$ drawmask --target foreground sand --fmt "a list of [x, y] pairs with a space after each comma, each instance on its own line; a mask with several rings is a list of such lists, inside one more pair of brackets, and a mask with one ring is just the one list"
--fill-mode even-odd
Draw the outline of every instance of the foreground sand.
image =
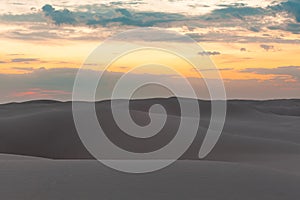
[[[299, 187], [300, 183], [300, 100], [279, 100], [275, 101], [229, 101], [227, 118], [222, 136], [214, 149], [205, 160], [199, 160], [197, 156], [210, 116], [209, 101], [200, 101], [201, 115], [200, 129], [195, 141], [181, 159], [171, 166], [158, 172], [144, 175], [130, 175], [114, 171], [95, 161], [82, 144], [76, 132], [72, 118], [71, 103], [65, 103], [49, 101], [38, 101], [16, 104], [0, 105], [0, 170], [0, 185], [1, 199], [16, 200], [31, 199], [45, 200], [60, 199], [131, 199], [215, 199], [230, 200], [234, 199], [243, 200], [251, 199], [274, 200], [278, 199], [291, 200], [299, 199], [300, 193]], [[109, 102], [100, 102], [95, 106], [100, 114], [100, 121], [109, 132], [112, 140], [121, 145], [132, 147], [136, 152], [147, 151], [160, 146], [168, 141], [168, 137], [177, 131], [174, 125], [178, 123], [179, 115], [175, 99], [156, 99], [135, 101], [132, 105], [132, 114], [139, 124], [147, 123], [148, 117], [147, 110], [153, 103], [161, 103], [166, 105], [169, 116], [166, 128], [162, 130], [160, 140], [151, 141], [147, 144], [143, 144], [125, 137], [119, 137], [121, 132], [112, 121], [109, 109]], [[192, 112], [189, 117], [194, 117]]]
[[106, 167], [95, 161], [76, 161], [66, 160], [56, 161], [47, 160], [40, 161], [36, 160], [32, 161], [29, 160], [25, 161], [12, 161], [0, 162], [0, 171], [1, 199], [18, 200], [31, 200], [35, 199], [54, 200], [111, 199], [122, 199], [126, 200], [139, 199], [151, 200], [156, 199], [168, 199], [172, 200], [177, 199], [212, 199], [229, 200], [234, 199], [251, 200], [255, 199], [260, 200], [280, 200], [297, 199], [300, 195], [299, 185], [300, 181], [300, 177], [264, 168], [260, 168], [238, 164], [212, 161], [178, 161], [173, 165], [162, 170], [154, 173], [142, 175], [130, 175], [114, 171]]

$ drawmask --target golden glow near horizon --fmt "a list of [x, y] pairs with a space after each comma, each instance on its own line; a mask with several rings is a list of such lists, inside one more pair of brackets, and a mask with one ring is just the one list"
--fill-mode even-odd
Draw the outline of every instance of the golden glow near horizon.
[[[160, 50], [152, 49], [144, 49], [142, 50], [134, 51], [122, 56], [112, 63], [107, 70], [115, 72], [121, 72], [125, 73], [132, 70], [136, 73], [142, 74], [145, 73], [156, 75], [172, 75], [179, 74], [186, 77], [195, 77], [200, 78], [201, 76], [193, 70], [194, 68], [189, 62], [182, 58], [170, 52]], [[139, 69], [141, 66], [142, 70]]]
[[[28, 73], [28, 70], [21, 70], [26, 68], [38, 69], [42, 67], [47, 69], [58, 68], [80, 68], [82, 64], [88, 56], [101, 42], [89, 41], [77, 41], [73, 42], [65, 41], [55, 44], [51, 43], [47, 44], [43, 43], [33, 43], [25, 41], [1, 40], [0, 43], [3, 48], [0, 51], [0, 59], [1, 63], [0, 74], [17, 74]], [[275, 43], [267, 44], [275, 48], [267, 51], [260, 47], [260, 43], [221, 43], [207, 42], [198, 44], [208, 51], [214, 51], [217, 49], [221, 55], [210, 56], [218, 69], [221, 69], [222, 76], [226, 79], [267, 79], [274, 76], [261, 75], [246, 73], [239, 73], [239, 71], [248, 68], [275, 68], [279, 66], [300, 66], [300, 59], [296, 55], [300, 55], [300, 49], [298, 44], [281, 44]], [[170, 58], [170, 55], [164, 54], [150, 53], [146, 51], [142, 51], [138, 53], [134, 53], [129, 56], [126, 56], [115, 64], [114, 67], [110, 67], [109, 71], [124, 72], [138, 63], [142, 64], [144, 62], [152, 56], [159, 58], [164, 64], [185, 70], [185, 76], [192, 77], [198, 76], [178, 59]], [[19, 57], [26, 59], [37, 59], [33, 61], [27, 61], [15, 63], [10, 61]], [[156, 68], [152, 70], [154, 74], [165, 73]], [[167, 59], [169, 63], [164, 63]], [[246, 50], [241, 51], [242, 47]]]

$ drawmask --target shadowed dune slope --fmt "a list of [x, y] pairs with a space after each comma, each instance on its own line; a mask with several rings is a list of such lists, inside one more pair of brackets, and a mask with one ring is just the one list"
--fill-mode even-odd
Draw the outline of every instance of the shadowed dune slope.
[[[299, 133], [300, 127], [300, 100], [250, 101], [232, 100], [227, 103], [228, 108], [224, 130], [220, 139], [216, 146], [206, 159], [216, 161], [236, 162], [259, 165], [300, 174], [300, 137]], [[41, 157], [53, 159], [89, 159], [93, 158], [82, 144], [76, 131], [72, 115], [72, 102], [44, 101], [33, 101], [22, 103], [15, 103], [0, 105], [0, 153], [14, 154]], [[114, 122], [110, 108], [110, 101], [96, 102], [96, 109], [100, 123], [110, 139], [119, 146], [127, 150], [137, 152], [147, 152], [159, 149], [170, 142], [176, 133], [180, 119], [180, 110], [176, 97], [166, 99], [151, 99], [130, 101], [131, 117], [140, 125], [147, 125], [150, 121], [148, 110], [152, 104], [160, 104], [164, 106], [168, 114], [167, 122], [161, 132], [151, 138], [143, 139], [134, 138], [124, 134]], [[198, 134], [190, 148], [185, 152], [181, 159], [198, 160], [198, 152], [209, 123], [210, 115], [210, 101], [199, 101], [201, 114], [200, 126]], [[121, 113], [124, 101], [118, 100], [117, 105]], [[187, 117], [193, 117], [196, 113], [190, 112]], [[189, 99], [183, 99], [188, 103]]]

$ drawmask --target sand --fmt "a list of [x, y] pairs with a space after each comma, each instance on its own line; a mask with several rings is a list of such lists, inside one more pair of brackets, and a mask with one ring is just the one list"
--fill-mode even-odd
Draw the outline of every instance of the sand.
[[[95, 161], [82, 144], [76, 132], [73, 120], [70, 102], [44, 101], [37, 101], [0, 105], [0, 192], [3, 199], [13, 200], [24, 199], [118, 199], [241, 199], [260, 199], [264, 200], [287, 199], [295, 200], [299, 198], [300, 170], [300, 100], [247, 101], [231, 100], [228, 104], [228, 112], [223, 133], [214, 150], [203, 160], [199, 160], [197, 156], [204, 135], [206, 131], [210, 114], [210, 101], [200, 101], [201, 115], [200, 129], [194, 143], [182, 157], [172, 165], [158, 172], [142, 175], [129, 175], [112, 170]], [[124, 147], [139, 152], [146, 152], [160, 147], [168, 141], [176, 131], [176, 124], [180, 115], [175, 98], [155, 99], [133, 101], [131, 105], [132, 116], [140, 124], [145, 124], [149, 121], [147, 110], [151, 104], [160, 103], [166, 106], [168, 113], [168, 120], [166, 126], [159, 135], [143, 143], [124, 136], [112, 121], [109, 106], [109, 101], [98, 102], [96, 106], [100, 121], [109, 132], [110, 139]], [[189, 113], [189, 117], [193, 117], [194, 113]], [[122, 100], [118, 103], [122, 108]]]

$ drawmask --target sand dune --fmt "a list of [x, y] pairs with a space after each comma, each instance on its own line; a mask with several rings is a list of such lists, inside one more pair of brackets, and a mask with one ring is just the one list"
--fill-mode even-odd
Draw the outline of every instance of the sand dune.
[[105, 167], [96, 161], [41, 161], [37, 162], [0, 162], [0, 168], [1, 178], [0, 182], [1, 188], [1, 196], [3, 199], [18, 200], [31, 200], [36, 199], [51, 200], [55, 199], [60, 200], [70, 199], [74, 200], [91, 199], [123, 199], [127, 200], [136, 199], [143, 199], [147, 200], [158, 199], [176, 200], [185, 199], [207, 199], [222, 200], [226, 199], [261, 200], [290, 200], [297, 199], [300, 194], [299, 187], [300, 177], [266, 169], [221, 162], [195, 161], [178, 161], [173, 165], [163, 170], [154, 173], [141, 175], [130, 175], [114, 171]]
[[[193, 144], [174, 165], [151, 175], [126, 175], [109, 169], [97, 162], [89, 159], [93, 159], [80, 140], [74, 125], [70, 102], [44, 101], [37, 101], [0, 105], [0, 153], [1, 193], [5, 195], [6, 199], [97, 199], [98, 195], [104, 199], [141, 199], [175, 199], [297, 199], [300, 193], [297, 186], [300, 182], [300, 100], [249, 101], [231, 100], [228, 104], [228, 112], [223, 133], [215, 148], [205, 160], [198, 160], [198, 152], [207, 129], [210, 116], [210, 101], [199, 101], [201, 114], [200, 128]], [[167, 123], [160, 133], [151, 138], [144, 140], [133, 138], [123, 133], [114, 123], [109, 107], [111, 102], [105, 101], [96, 103], [96, 108], [100, 123], [110, 139], [124, 149], [137, 152], [146, 152], [158, 149], [170, 141], [176, 132], [180, 114], [177, 100], [173, 98], [159, 99], [136, 100], [131, 102], [131, 115], [138, 124], [145, 125], [149, 122], [148, 110], [151, 105], [160, 103], [165, 106], [168, 114]], [[123, 100], [118, 100], [118, 109], [122, 110]], [[187, 116], [194, 117], [196, 113], [190, 112]], [[7, 155], [14, 154], [19, 156]]]
[[[7, 153], [58, 159], [81, 159], [92, 158], [83, 146], [77, 134], [72, 117], [71, 105], [70, 101], [65, 103], [52, 101], [34, 101], [25, 103], [0, 105], [0, 130], [1, 134], [0, 147], [0, 153]], [[296, 102], [296, 100], [282, 100], [280, 101], [228, 101], [228, 108], [227, 117], [223, 134], [218, 144], [215, 149], [210, 155], [210, 157], [217, 157], [228, 152], [232, 155], [263, 154], [294, 153], [299, 153], [300, 146], [300, 137], [298, 133], [300, 126], [299, 121], [299, 117], [290, 114], [290, 108], [287, 106], [289, 101]], [[110, 101], [98, 102], [96, 105], [99, 121], [108, 134], [109, 138], [119, 145], [125, 148], [131, 148], [132, 151], [143, 152], [160, 147], [170, 140], [177, 130], [176, 124], [178, 124], [180, 112], [177, 102], [175, 98], [168, 99], [160, 99], [138, 100], [132, 102], [131, 107], [133, 119], [140, 125], [146, 125], [149, 121], [148, 110], [151, 105], [159, 103], [164, 105], [169, 115], [166, 125], [162, 131], [154, 137], [148, 140], [143, 141], [129, 137], [120, 130], [114, 122], [109, 107]], [[182, 158], [197, 159], [197, 154], [201, 144], [203, 137], [206, 132], [210, 115], [210, 101], [200, 101], [201, 120], [199, 133], [193, 145]], [[278, 104], [283, 105], [280, 109], [281, 114], [275, 114], [269, 110]], [[285, 109], [288, 114], [283, 114]], [[195, 114], [191, 113], [188, 115], [192, 116]]]

